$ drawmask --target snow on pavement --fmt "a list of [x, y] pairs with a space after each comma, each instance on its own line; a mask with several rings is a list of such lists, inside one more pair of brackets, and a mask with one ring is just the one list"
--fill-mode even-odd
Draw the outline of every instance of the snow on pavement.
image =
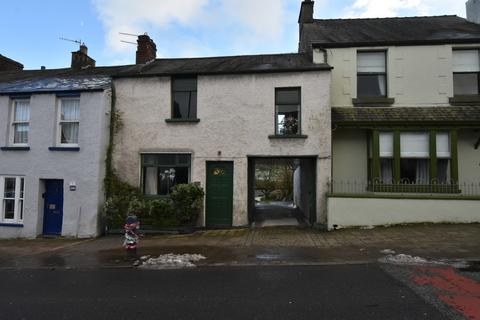
[[202, 255], [198, 254], [174, 254], [170, 253], [168, 254], [164, 254], [157, 257], [143, 256], [135, 263], [139, 268], [146, 269], [160, 270], [165, 269], [170, 269], [191, 268], [196, 267], [195, 262], [206, 259], [206, 257]]

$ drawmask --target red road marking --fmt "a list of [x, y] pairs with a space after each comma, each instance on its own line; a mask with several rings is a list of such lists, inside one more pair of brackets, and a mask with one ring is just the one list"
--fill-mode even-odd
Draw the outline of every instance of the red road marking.
[[429, 285], [435, 288], [437, 292], [437, 297], [442, 301], [450, 306], [471, 320], [480, 320], [480, 283], [460, 275], [452, 268], [433, 268], [423, 267], [416, 270], [424, 275], [418, 275], [413, 277], [413, 281], [418, 284], [424, 286]]

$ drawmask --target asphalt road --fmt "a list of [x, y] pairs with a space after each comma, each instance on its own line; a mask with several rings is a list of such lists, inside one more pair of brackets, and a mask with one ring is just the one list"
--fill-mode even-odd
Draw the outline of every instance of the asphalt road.
[[185, 270], [173, 270], [151, 271], [132, 269], [57, 270], [0, 270], [0, 319], [204, 319], [415, 319], [447, 319], [431, 305], [426, 303], [409, 288], [376, 265], [337, 265], [333, 266], [277, 267], [207, 267]]

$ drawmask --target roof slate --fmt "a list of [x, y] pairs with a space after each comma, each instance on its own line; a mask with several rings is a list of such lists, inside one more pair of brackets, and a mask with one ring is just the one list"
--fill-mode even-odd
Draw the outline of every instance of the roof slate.
[[326, 64], [315, 64], [308, 55], [304, 54], [293, 53], [291, 54], [278, 54], [256, 55], [233, 56], [219, 57], [176, 59], [157, 59], [153, 62], [146, 65], [140, 70], [121, 72], [116, 76], [143, 76], [166, 75], [189, 75], [193, 74], [200, 75], [228, 74], [251, 73], [285, 72], [302, 71], [331, 70], [330, 66]]
[[303, 24], [303, 32], [302, 43], [311, 43], [317, 46], [329, 47], [356, 46], [382, 44], [398, 44], [459, 43], [465, 43], [480, 42], [480, 24], [473, 23], [461, 17], [451, 15], [449, 16], [411, 17], [389, 18], [347, 19], [317, 19], [312, 23]]
[[456, 122], [454, 123], [476, 123], [480, 126], [480, 107], [470, 106], [440, 107], [332, 107], [332, 119], [334, 123], [339, 124], [372, 123], [370, 124], [381, 123], [402, 123], [406, 122], [414, 124], [423, 123]]
[[132, 65], [112, 67], [102, 67], [88, 68], [81, 70], [74, 70], [69, 68], [59, 69], [32, 70], [0, 72], [0, 94], [31, 92], [67, 91], [102, 89], [109, 85], [112, 77], [133, 77], [156, 76], [187, 75], [202, 75], [252, 73], [283, 72], [327, 70], [332, 68], [326, 64], [314, 64], [306, 54], [273, 54], [269, 55], [259, 55], [201, 58], [175, 59], [157, 59], [150, 63], [142, 65]]

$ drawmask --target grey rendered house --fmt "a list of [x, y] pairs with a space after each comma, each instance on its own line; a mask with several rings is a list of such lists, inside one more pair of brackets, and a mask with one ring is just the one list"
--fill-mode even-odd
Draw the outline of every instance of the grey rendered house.
[[[333, 67], [331, 96], [332, 116], [332, 178], [328, 200], [328, 229], [352, 226], [365, 226], [423, 222], [480, 222], [480, 98], [479, 85], [480, 63], [480, 25], [456, 16], [415, 17], [368, 19], [313, 19], [313, 1], [303, 1], [300, 17], [300, 37], [299, 52], [311, 55], [314, 61], [325, 62]], [[469, 0], [469, 17], [478, 16], [479, 4]]]
[[[117, 74], [114, 81], [116, 96], [115, 108], [122, 114], [123, 126], [117, 137], [113, 161], [115, 170], [122, 173], [122, 179], [134, 186], [138, 186], [144, 194], [154, 196], [167, 195], [172, 183], [198, 182], [206, 191], [204, 208], [198, 225], [209, 227], [227, 227], [248, 225], [253, 219], [254, 202], [253, 177], [255, 163], [264, 159], [295, 159], [303, 174], [299, 170], [298, 184], [304, 186], [299, 205], [305, 217], [313, 223], [324, 223], [326, 219], [326, 204], [325, 197], [330, 174], [331, 134], [330, 121], [330, 66], [323, 63], [313, 63], [307, 54], [280, 54], [184, 59], [155, 59], [134, 72]], [[286, 130], [282, 120], [288, 118], [299, 125], [293, 130]]]
[[93, 60], [87, 56], [85, 48], [72, 54], [72, 68], [49, 70], [35, 70], [0, 72], [0, 238], [16, 238], [20, 237], [33, 238], [39, 235], [56, 235], [82, 237], [93, 237], [99, 234], [100, 209], [104, 201], [103, 192], [104, 163], [107, 144], [111, 102], [111, 74], [118, 71], [118, 68], [95, 68]]

